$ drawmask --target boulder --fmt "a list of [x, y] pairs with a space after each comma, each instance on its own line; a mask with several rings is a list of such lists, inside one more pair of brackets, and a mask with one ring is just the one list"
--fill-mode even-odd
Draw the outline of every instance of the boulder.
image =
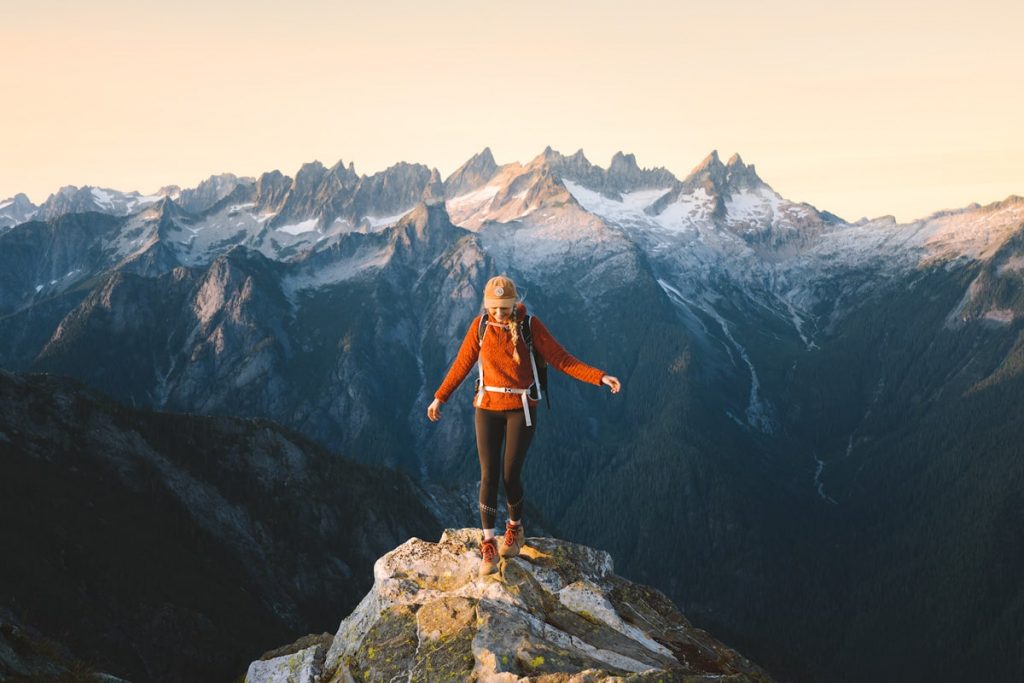
[[644, 681], [771, 681], [770, 676], [743, 656], [692, 625], [661, 592], [614, 575], [612, 558], [605, 552], [554, 538], [529, 537], [520, 557], [502, 560], [498, 574], [478, 577], [480, 533], [477, 529], [448, 529], [437, 544], [413, 538], [380, 558], [374, 566], [374, 587], [341, 624], [324, 655], [325, 642], [304, 642], [250, 666], [246, 683], [338, 683], [360, 681], [518, 681], [575, 682], [613, 680]]

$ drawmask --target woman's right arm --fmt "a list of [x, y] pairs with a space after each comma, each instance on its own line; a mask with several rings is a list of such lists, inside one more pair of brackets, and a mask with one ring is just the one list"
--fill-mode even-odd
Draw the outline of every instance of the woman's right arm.
[[442, 402], [446, 402], [470, 372], [478, 359], [480, 350], [478, 331], [480, 316], [476, 316], [470, 325], [459, 351], [439, 389], [435, 393], [435, 398]]

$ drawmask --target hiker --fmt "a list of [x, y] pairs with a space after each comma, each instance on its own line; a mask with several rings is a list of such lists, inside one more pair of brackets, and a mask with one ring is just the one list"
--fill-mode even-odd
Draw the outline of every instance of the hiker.
[[[536, 317], [526, 315], [525, 305], [519, 301], [514, 282], [504, 275], [490, 278], [485, 287], [483, 301], [484, 311], [472, 321], [457, 356], [427, 411], [428, 418], [435, 422], [441, 418], [441, 404], [446, 403], [477, 362], [479, 369], [475, 406], [476, 439], [481, 472], [479, 506], [483, 534], [480, 576], [497, 572], [499, 557], [516, 557], [524, 545], [525, 535], [521, 518], [523, 507], [523, 488], [520, 477], [526, 455], [534, 433], [537, 416], [536, 406], [545, 388], [538, 365], [545, 371], [548, 364], [578, 380], [597, 385], [607, 385], [614, 394], [622, 388], [618, 379], [580, 361], [567, 352]], [[500, 546], [495, 536], [496, 507], [503, 438], [504, 444], [504, 466], [502, 470], [509, 519]]]

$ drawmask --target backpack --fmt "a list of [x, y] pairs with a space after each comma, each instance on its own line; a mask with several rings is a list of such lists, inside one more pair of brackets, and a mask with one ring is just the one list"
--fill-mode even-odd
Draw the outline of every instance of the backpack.
[[[540, 386], [539, 388], [550, 410], [550, 399], [548, 385], [548, 366], [546, 360], [533, 346], [532, 337], [532, 316], [526, 315], [524, 320], [519, 322], [521, 336], [527, 346], [535, 365]], [[478, 330], [478, 344], [482, 344], [487, 325], [487, 313], [481, 315]]]

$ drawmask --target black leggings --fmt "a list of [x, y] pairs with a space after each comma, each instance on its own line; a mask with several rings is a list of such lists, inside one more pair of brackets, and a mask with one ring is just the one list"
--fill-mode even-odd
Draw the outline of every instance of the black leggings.
[[489, 529], [495, 526], [499, 473], [502, 457], [502, 442], [504, 438], [504, 466], [501, 470], [510, 520], [519, 520], [522, 512], [523, 496], [521, 473], [527, 452], [535, 431], [537, 410], [532, 405], [530, 411], [532, 426], [526, 426], [524, 410], [494, 411], [477, 408], [475, 412], [476, 435], [481, 474], [479, 505], [482, 528]]

